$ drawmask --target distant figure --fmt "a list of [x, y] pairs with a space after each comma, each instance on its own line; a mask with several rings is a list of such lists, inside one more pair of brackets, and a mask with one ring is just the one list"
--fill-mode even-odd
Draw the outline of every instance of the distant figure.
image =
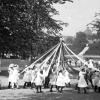
[[93, 61], [91, 58], [88, 62], [88, 68], [94, 69], [92, 68], [94, 68]]

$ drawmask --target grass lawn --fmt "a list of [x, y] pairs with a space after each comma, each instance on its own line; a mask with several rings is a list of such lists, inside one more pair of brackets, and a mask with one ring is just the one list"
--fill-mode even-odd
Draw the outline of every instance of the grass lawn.
[[[78, 91], [73, 88], [75, 87], [70, 87], [72, 88], [64, 88], [64, 89], [63, 93], [60, 93], [56, 92], [55, 88], [53, 93], [49, 92], [49, 89], [43, 89], [43, 93], [36, 93], [36, 91], [37, 90], [28, 88], [26, 89], [21, 88], [19, 89], [12, 89], [2, 88], [0, 91], [0, 100], [100, 100], [100, 93], [96, 93], [91, 89], [89, 89], [87, 94], [82, 94], [82, 93], [80, 94], [76, 92]], [[3, 87], [7, 87], [8, 83], [7, 79], [9, 78], [6, 76], [0, 76], [1, 83]], [[19, 82], [20, 85], [23, 85], [23, 81], [21, 79]], [[78, 80], [72, 80], [71, 83], [73, 84]]]

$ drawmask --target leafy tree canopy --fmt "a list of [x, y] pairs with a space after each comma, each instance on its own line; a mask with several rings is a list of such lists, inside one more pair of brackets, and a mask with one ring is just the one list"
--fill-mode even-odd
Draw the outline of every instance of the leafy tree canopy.
[[74, 41], [73, 45], [81, 50], [85, 47], [88, 42], [86, 36], [87, 35], [83, 32], [77, 32], [76, 35], [76, 37]]
[[[59, 31], [62, 30], [61, 23], [58, 23], [56, 20], [52, 19], [51, 13], [53, 15], [58, 14], [58, 13], [55, 8], [52, 7], [53, 3], [58, 3], [62, 4], [66, 2], [66, 1], [71, 2], [73, 1], [71, 0], [0, 0], [0, 51], [1, 55], [4, 55], [4, 53], [9, 53], [9, 52], [14, 54], [19, 55], [23, 57], [31, 55], [33, 50], [35, 52], [38, 47], [35, 47], [35, 46], [39, 45], [37, 46], [41, 45], [41, 50], [42, 48], [43, 50], [44, 46], [43, 47], [41, 43], [40, 45], [39, 43], [47, 41], [45, 37], [46, 37], [51, 33], [55, 35], [59, 34]], [[44, 33], [44, 30], [47, 29], [47, 34]], [[41, 51], [37, 52], [40, 53], [41, 53]], [[33, 48], [37, 48], [35, 49]]]

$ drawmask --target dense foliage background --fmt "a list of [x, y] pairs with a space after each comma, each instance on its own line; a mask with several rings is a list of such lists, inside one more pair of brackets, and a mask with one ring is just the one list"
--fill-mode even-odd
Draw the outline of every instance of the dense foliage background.
[[53, 46], [59, 42], [59, 37], [58, 39], [59, 33], [59, 31], [63, 29], [61, 25], [67, 24], [60, 21], [58, 21], [53, 19], [52, 16], [58, 14], [58, 12], [53, 6], [54, 3], [59, 4], [64, 4], [66, 1], [71, 2], [73, 1], [69, 0], [0, 0], [0, 57], [3, 58], [8, 54], [12, 54], [12, 56], [22, 58], [22, 59], [30, 57], [36, 57], [46, 51]]

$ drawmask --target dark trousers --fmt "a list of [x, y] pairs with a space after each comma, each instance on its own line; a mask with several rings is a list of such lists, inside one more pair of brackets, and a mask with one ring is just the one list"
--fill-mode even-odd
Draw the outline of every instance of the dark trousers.
[[37, 92], [38, 94], [38, 92], [42, 92], [42, 86], [38, 85], [40, 86], [36, 86]]
[[63, 88], [62, 86], [57, 86], [57, 88], [58, 92], [62, 92]]
[[92, 79], [93, 78], [89, 79], [89, 82], [91, 83], [92, 89], [94, 87], [93, 84]]
[[8, 83], [8, 88], [11, 88], [11, 82]]
[[51, 85], [50, 86], [50, 92], [54, 91], [51, 89], [55, 86]]
[[94, 91], [96, 92], [100, 92], [100, 87], [94, 86]]
[[49, 88], [49, 81], [50, 81], [49, 77], [46, 77], [45, 79], [44, 88]]
[[56, 87], [57, 90], [57, 86], [54, 85], [50, 85], [50, 92], [53, 92], [52, 88], [53, 90], [53, 87]]
[[35, 83], [31, 83], [31, 88], [35, 88], [36, 87]]
[[100, 94], [100, 87], [98, 87], [98, 91]]

